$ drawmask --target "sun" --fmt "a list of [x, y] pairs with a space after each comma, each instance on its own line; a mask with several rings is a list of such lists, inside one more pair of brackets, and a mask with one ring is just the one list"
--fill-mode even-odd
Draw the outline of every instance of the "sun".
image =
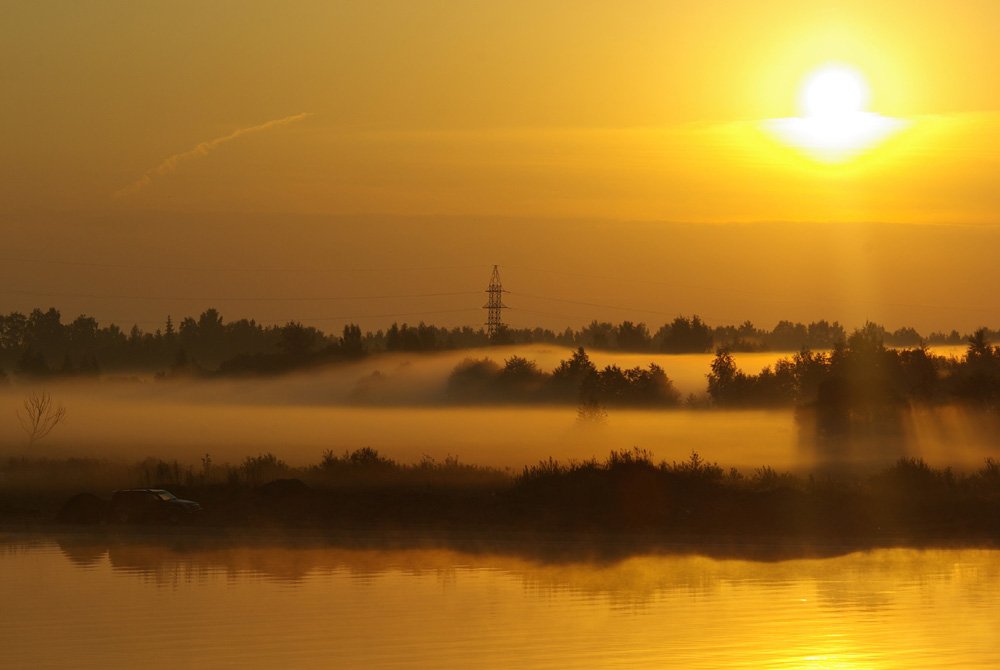
[[765, 122], [764, 127], [784, 143], [799, 149], [815, 160], [831, 163], [845, 162], [872, 148], [907, 124], [903, 121], [866, 111], [870, 98], [870, 90], [863, 75], [856, 68], [840, 63], [827, 63], [813, 70], [804, 80], [799, 94], [800, 116], [791, 118], [771, 119]]
[[800, 102], [803, 115], [808, 118], [825, 118], [842, 117], [862, 112], [867, 104], [869, 93], [866, 82], [859, 72], [848, 67], [839, 65], [830, 65], [818, 69], [807, 78], [801, 92]]

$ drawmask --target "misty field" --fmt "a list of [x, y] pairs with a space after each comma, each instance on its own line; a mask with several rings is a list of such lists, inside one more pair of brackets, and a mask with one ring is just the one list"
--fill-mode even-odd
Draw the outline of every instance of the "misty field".
[[[454, 372], [479, 351], [444, 354], [373, 356], [361, 362], [284, 375], [231, 378], [101, 378], [48, 384], [44, 397], [66, 412], [50, 434], [29, 444], [14, 417], [3, 428], [0, 511], [7, 522], [101, 521], [108, 494], [119, 487], [164, 487], [206, 505], [205, 524], [223, 527], [313, 527], [354, 530], [572, 532], [650, 532], [658, 538], [768, 535], [817, 538], [897, 538], [988, 540], [996, 533], [1000, 419], [991, 408], [951, 404], [892, 405], [889, 414], [864, 412], [833, 439], [820, 429], [824, 414], [806, 406], [766, 409], [722, 409], [699, 398], [700, 377], [721, 359], [692, 355], [654, 357], [685, 402], [649, 409], [533, 401], [485, 402], [456, 395]], [[504, 361], [521, 356], [544, 369], [565, 360], [570, 351], [536, 346], [487, 352]], [[742, 380], [765, 379], [776, 355], [741, 356]], [[596, 364], [642, 367], [642, 356], [596, 354]], [[22, 394], [43, 392], [26, 386], [8, 386], [0, 399], [15, 408]], [[88, 494], [67, 508], [60, 508], [76, 493]]]
[[[0, 456], [111, 458], [129, 462], [149, 457], [195, 464], [208, 454], [218, 463], [238, 461], [251, 454], [271, 452], [294, 466], [314, 462], [325, 450], [342, 451], [370, 447], [401, 462], [454, 456], [468, 463], [515, 470], [547, 457], [581, 460], [632, 447], [654, 450], [661, 458], [684, 459], [693, 451], [736, 467], [770, 466], [788, 469], [808, 469], [818, 458], [808, 433], [803, 431], [791, 409], [711, 410], [687, 407], [659, 410], [611, 408], [602, 421], [581, 421], [575, 405], [545, 404], [463, 405], [447, 393], [448, 374], [467, 358], [488, 356], [499, 362], [519, 355], [549, 370], [568, 357], [571, 350], [537, 345], [446, 353], [374, 356], [355, 363], [282, 376], [200, 380], [186, 378], [158, 380], [151, 377], [101, 378], [90, 380], [46, 381], [44, 387], [13, 383], [0, 389], [0, 407], [10, 408], [0, 418]], [[995, 441], [998, 425], [994, 414], [946, 406], [911, 409], [905, 419], [906, 451], [881, 455], [857, 450], [845, 456], [887, 462], [901, 456], [921, 457], [934, 464], [973, 468], [1000, 450]], [[591, 357], [596, 365], [642, 366], [652, 362], [660, 365], [681, 395], [703, 397], [711, 354], [667, 355], [594, 352]], [[14, 414], [26, 393], [43, 388], [66, 410], [65, 420], [42, 441], [29, 448]], [[774, 363], [778, 353], [740, 354], [740, 368], [752, 373]]]

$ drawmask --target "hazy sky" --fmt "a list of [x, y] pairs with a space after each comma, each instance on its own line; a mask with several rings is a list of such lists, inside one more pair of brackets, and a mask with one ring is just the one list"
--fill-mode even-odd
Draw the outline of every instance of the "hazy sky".
[[[299, 318], [353, 316], [372, 327], [399, 320], [479, 324], [479, 295], [423, 296], [481, 291], [495, 262], [522, 292], [550, 299], [520, 299], [538, 314], [510, 312], [517, 325], [578, 325], [592, 317], [660, 322], [681, 311], [772, 325], [779, 318], [868, 318], [929, 329], [990, 324], [1000, 305], [994, 262], [1000, 206], [1000, 39], [1000, 4], [993, 2], [520, 2], [406, 1], [224, 2], [50, 2], [5, 2], [0, 29], [0, 223], [3, 233], [0, 311], [54, 305], [70, 317], [84, 310], [102, 319], [148, 324], [217, 304], [228, 317]], [[819, 164], [764, 132], [763, 121], [796, 115], [799, 87], [809, 72], [830, 61], [848, 63], [868, 79], [871, 111], [908, 122], [906, 130], [850, 162]], [[797, 228], [756, 222], [798, 222]]]

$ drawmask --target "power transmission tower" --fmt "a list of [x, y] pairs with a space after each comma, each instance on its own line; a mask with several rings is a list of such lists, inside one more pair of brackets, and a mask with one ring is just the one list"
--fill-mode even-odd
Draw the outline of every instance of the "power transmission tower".
[[504, 293], [499, 274], [498, 266], [494, 264], [489, 286], [486, 291], [488, 298], [487, 304], [482, 307], [488, 310], [487, 330], [487, 334], [491, 339], [495, 338], [503, 328], [501, 316], [501, 310], [508, 307], [502, 303], [502, 294]]

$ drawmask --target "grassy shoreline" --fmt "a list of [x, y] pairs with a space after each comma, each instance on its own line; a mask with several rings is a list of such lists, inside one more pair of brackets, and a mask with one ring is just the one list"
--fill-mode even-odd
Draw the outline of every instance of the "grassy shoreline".
[[[368, 448], [337, 456], [328, 451], [318, 465], [292, 469], [270, 454], [251, 457], [238, 466], [216, 466], [206, 459], [201, 469], [148, 460], [132, 466], [101, 461], [64, 461], [13, 459], [0, 463], [0, 529], [9, 532], [85, 532], [100, 537], [174, 537], [188, 532], [200, 537], [266, 534], [338, 538], [341, 543], [365, 536], [383, 541], [406, 537], [409, 544], [431, 543], [489, 545], [504, 537], [521, 550], [557, 543], [595, 554], [688, 547], [704, 551], [716, 548], [790, 547], [801, 553], [811, 547], [994, 546], [1000, 541], [1000, 465], [989, 459], [981, 470], [968, 473], [932, 468], [921, 460], [905, 459], [871, 474], [797, 475], [762, 467], [747, 474], [704, 461], [694, 454], [685, 462], [657, 462], [644, 450], [613, 452], [604, 460], [562, 463], [549, 459], [516, 473], [460, 463], [455, 459], [399, 465]], [[66, 514], [67, 499], [84, 491], [106, 500], [112, 489], [137, 486], [167, 488], [179, 496], [200, 501], [206, 511], [194, 527], [106, 524], [92, 514]], [[90, 522], [91, 526], [61, 524], [56, 519]]]

